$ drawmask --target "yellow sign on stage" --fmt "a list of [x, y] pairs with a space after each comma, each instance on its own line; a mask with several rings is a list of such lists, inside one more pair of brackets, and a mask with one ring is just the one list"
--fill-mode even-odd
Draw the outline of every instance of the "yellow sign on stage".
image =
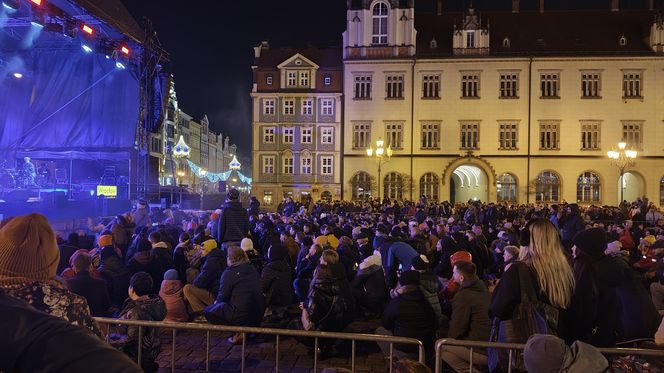
[[117, 197], [117, 186], [98, 185], [97, 188], [97, 196], [104, 196], [108, 198], [113, 198]]

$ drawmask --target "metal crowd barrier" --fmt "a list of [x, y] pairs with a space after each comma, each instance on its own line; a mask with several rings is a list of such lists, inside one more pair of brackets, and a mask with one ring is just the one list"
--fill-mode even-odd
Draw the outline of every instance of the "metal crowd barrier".
[[[512, 373], [512, 365], [511, 367], [513, 353], [525, 350], [525, 344], [472, 341], [449, 339], [438, 339], [435, 345], [435, 373], [441, 373], [442, 369], [442, 353], [445, 346], [457, 346], [469, 348], [469, 366], [471, 373], [473, 370], [473, 353], [475, 348], [493, 348], [497, 349], [508, 350], [508, 373]], [[643, 356], [662, 357], [664, 360], [664, 350], [658, 350], [634, 348], [597, 348], [597, 350], [606, 355], [634, 355]]]
[[[279, 371], [280, 336], [297, 337], [307, 337], [314, 338], [314, 352], [313, 371], [317, 373], [318, 363], [318, 353], [319, 339], [338, 339], [351, 341], [351, 370], [355, 372], [356, 348], [356, 341], [383, 342], [389, 343], [390, 347], [389, 362], [389, 372], [391, 373], [393, 368], [393, 354], [394, 344], [403, 344], [416, 345], [418, 349], [418, 361], [425, 364], [424, 346], [420, 340], [410, 338], [370, 334], [326, 332], [268, 328], [232, 326], [192, 323], [164, 322], [129, 320], [96, 317], [95, 319], [98, 323], [107, 325], [106, 334], [108, 340], [111, 325], [125, 325], [138, 327], [138, 340], [142, 341], [144, 327], [150, 327], [164, 329], [172, 329], [171, 364], [171, 372], [175, 371], [176, 330], [202, 331], [206, 332], [206, 347], [205, 370], [210, 371], [210, 338], [211, 332], [223, 332], [240, 333], [242, 337], [242, 347], [241, 372], [245, 371], [246, 334], [274, 335], [276, 339], [275, 344], [275, 372]], [[137, 361], [140, 366], [141, 356], [141, 343], [138, 344]]]

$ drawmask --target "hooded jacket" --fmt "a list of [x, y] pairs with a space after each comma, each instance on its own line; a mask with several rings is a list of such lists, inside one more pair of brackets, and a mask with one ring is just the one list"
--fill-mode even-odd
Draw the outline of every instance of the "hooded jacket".
[[[119, 318], [129, 320], [158, 321], [163, 321], [167, 314], [167, 310], [164, 300], [155, 295], [148, 295], [135, 300], [127, 299], [120, 314]], [[159, 337], [159, 332], [157, 328], [145, 327], [142, 331], [141, 352], [142, 356], [142, 360], [141, 364], [154, 361], [161, 350], [161, 345]], [[139, 328], [136, 326], [127, 326], [126, 333], [113, 343], [132, 358], [136, 361], [139, 338]]]
[[127, 292], [131, 276], [130, 272], [119, 257], [115, 253], [113, 249], [109, 247], [104, 247], [100, 253], [100, 259], [101, 263], [98, 269], [101, 276], [106, 282], [107, 287], [111, 302], [118, 307], [122, 305], [127, 296]]
[[557, 373], [561, 372], [570, 373], [604, 373], [608, 367], [608, 363], [606, 359], [595, 347], [580, 341], [576, 341], [569, 348], [562, 339], [551, 335], [534, 334], [528, 341], [525, 347], [524, 354], [524, 362], [525, 366], [529, 372], [546, 373]]
[[239, 201], [230, 200], [225, 203], [220, 217], [218, 221], [217, 237], [216, 238], [218, 243], [229, 242], [239, 242], [246, 236], [249, 231], [249, 221], [247, 211], [244, 209]]
[[490, 296], [485, 285], [476, 275], [471, 278], [464, 279], [452, 303], [452, 315], [449, 327], [448, 337], [461, 340], [484, 341], [488, 341], [491, 324], [489, 314]]
[[294, 303], [294, 293], [292, 283], [293, 282], [291, 266], [287, 263], [287, 254], [283, 248], [280, 249], [283, 253], [274, 253], [275, 246], [269, 252], [270, 261], [263, 269], [261, 275], [261, 285], [262, 291], [265, 295], [265, 299], [267, 306], [288, 306]]
[[312, 283], [309, 295], [307, 308], [309, 319], [313, 324], [313, 330], [334, 332], [338, 332], [344, 329], [346, 325], [346, 314], [350, 311], [345, 297], [341, 293], [338, 280], [334, 279], [315, 279]]
[[225, 267], [225, 259], [223, 258], [223, 254], [220, 249], [214, 248], [205, 257], [200, 272], [197, 277], [193, 280], [192, 284], [199, 288], [206, 289], [214, 295], [219, 291], [220, 278]]
[[[383, 326], [392, 332], [394, 336], [413, 338], [417, 339], [423, 342], [427, 355], [433, 351], [433, 347], [436, 336], [436, 324], [435, 315], [427, 300], [417, 285], [409, 285], [404, 292], [400, 294], [389, 302], [383, 313]], [[405, 352], [417, 352], [416, 346], [411, 345], [396, 345], [398, 349]]]
[[209, 322], [216, 324], [222, 324], [244, 326], [258, 326], [262, 320], [265, 308], [265, 300], [262, 291], [260, 278], [253, 265], [249, 262], [245, 262], [226, 268], [221, 276], [220, 285], [215, 304], [208, 306], [205, 310], [205, 315]]
[[183, 283], [179, 280], [162, 280], [159, 296], [164, 300], [167, 311], [167, 314], [164, 321], [184, 322], [188, 321], [189, 317], [183, 294]]
[[151, 251], [139, 251], [130, 259], [127, 267], [133, 275], [134, 274], [140, 272], [146, 272], [152, 277], [153, 283], [153, 292], [158, 294], [160, 283], [163, 277], [158, 259], [154, 257]]

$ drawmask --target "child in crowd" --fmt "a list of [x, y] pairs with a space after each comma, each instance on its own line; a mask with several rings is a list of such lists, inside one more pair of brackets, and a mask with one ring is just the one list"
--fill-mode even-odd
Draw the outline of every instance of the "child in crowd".
[[189, 316], [183, 293], [183, 285], [179, 278], [178, 271], [171, 269], [165, 272], [159, 295], [165, 302], [167, 313], [165, 321], [180, 322], [188, 322]]

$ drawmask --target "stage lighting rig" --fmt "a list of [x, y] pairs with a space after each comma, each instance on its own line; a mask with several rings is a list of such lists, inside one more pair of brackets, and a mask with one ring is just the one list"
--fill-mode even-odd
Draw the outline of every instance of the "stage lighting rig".
[[41, 6], [42, 4], [42, 0], [30, 0], [30, 2], [37, 6]]
[[32, 25], [42, 28], [46, 25], [46, 19], [45, 15], [41, 12], [38, 11], [33, 14], [33, 18], [31, 22]]
[[130, 52], [130, 49], [127, 47], [123, 45], [120, 47], [120, 51], [126, 56], [129, 56]]
[[94, 33], [94, 29], [86, 24], [83, 24], [81, 27], [81, 29], [82, 31], [90, 36], [92, 36]]
[[20, 7], [20, 1], [18, 0], [3, 0], [2, 3], [3, 7], [12, 11], [15, 11], [19, 9]]

